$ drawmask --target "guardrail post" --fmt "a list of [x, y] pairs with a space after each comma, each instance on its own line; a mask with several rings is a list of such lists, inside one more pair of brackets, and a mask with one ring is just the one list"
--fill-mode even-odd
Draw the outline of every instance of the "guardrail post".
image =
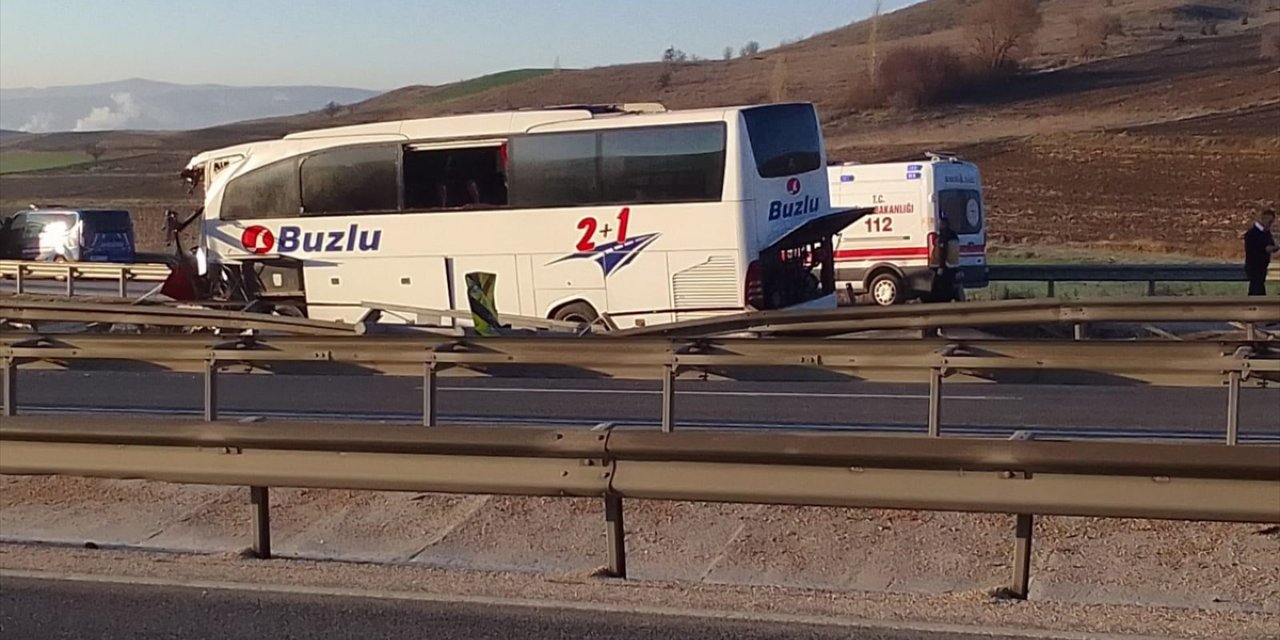
[[606, 495], [604, 499], [605, 507], [606, 530], [608, 549], [608, 572], [610, 576], [623, 579], [627, 578], [625, 543], [625, 532], [622, 497], [615, 495]]
[[121, 268], [119, 273], [118, 290], [119, 297], [124, 298], [128, 298], [128, 291], [129, 270], [126, 268]]
[[268, 487], [258, 486], [250, 486], [250, 500], [252, 508], [252, 521], [254, 533], [252, 548], [254, 556], [261, 559], [268, 559], [272, 558], [271, 546], [270, 523], [269, 492]]
[[1257, 341], [1257, 330], [1256, 323], [1252, 322], [1245, 323], [1245, 339], [1248, 341]]
[[66, 281], [65, 292], [66, 296], [70, 297], [74, 295], [74, 285], [75, 267], [69, 264], [66, 270]]
[[674, 425], [675, 387], [676, 370], [674, 364], [664, 364], [662, 391], [662, 403], [661, 430], [668, 433], [673, 431]]
[[1082, 322], [1077, 322], [1073, 324], [1073, 340], [1078, 341], [1082, 341], [1086, 339], [1087, 335], [1087, 325]]
[[218, 369], [216, 359], [210, 358], [205, 361], [204, 382], [204, 420], [208, 422], [214, 421], [218, 419], [218, 412], [217, 408], [218, 400]]
[[17, 415], [17, 368], [16, 361], [12, 358], [5, 358], [0, 364], [0, 369], [3, 369], [3, 383], [3, 397], [4, 405], [0, 415], [11, 417]]
[[15, 293], [20, 294], [24, 292], [24, 282], [25, 266], [21, 264], [18, 264], [16, 269], [15, 278]]
[[1009, 590], [1014, 597], [1024, 600], [1028, 598], [1034, 523], [1034, 514], [1017, 514], [1015, 528], [1016, 541], [1015, 541], [1012, 583]]
[[1232, 370], [1228, 375], [1228, 400], [1226, 444], [1231, 445], [1237, 445], [1239, 436], [1239, 412], [1240, 406], [1241, 372]]
[[940, 437], [941, 408], [942, 369], [939, 367], [935, 367], [930, 370], [928, 434], [931, 437]]
[[437, 426], [437, 388], [438, 384], [437, 365], [433, 362], [429, 362], [424, 365], [423, 382], [423, 426], [430, 427]]
[[1055, 297], [1055, 292], [1056, 292], [1055, 288], [1056, 284], [1054, 280], [1049, 280], [1047, 290], [1047, 297], [1051, 298]]
[[1147, 296], [1152, 297], [1156, 295], [1156, 280], [1149, 280], [1147, 283]]

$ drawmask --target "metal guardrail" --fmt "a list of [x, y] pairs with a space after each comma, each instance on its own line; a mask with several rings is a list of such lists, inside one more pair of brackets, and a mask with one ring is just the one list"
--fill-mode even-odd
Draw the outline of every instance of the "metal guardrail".
[[[1098, 264], [1036, 264], [1014, 265], [997, 264], [988, 266], [988, 279], [993, 282], [1042, 282], [1047, 284], [1047, 296], [1054, 297], [1057, 282], [1147, 282], [1147, 295], [1155, 296], [1157, 282], [1246, 282], [1241, 264], [1126, 264], [1122, 265]], [[1268, 280], [1280, 282], [1280, 261], [1268, 273]]]
[[256, 555], [270, 557], [269, 487], [288, 487], [602, 498], [604, 505], [610, 574], [627, 577], [623, 499], [1002, 513], [1015, 514], [1014, 568], [1008, 591], [1023, 599], [1028, 595], [1034, 515], [1280, 523], [1280, 446], [1175, 445], [866, 437], [823, 434], [719, 434], [485, 427], [418, 429], [372, 424], [275, 424], [271, 426], [93, 418], [73, 422], [60, 418], [8, 418], [0, 424], [0, 473], [16, 475], [64, 475], [250, 487]]
[[166, 264], [126, 264], [86, 262], [60, 263], [29, 261], [0, 261], [0, 278], [14, 280], [14, 293], [21, 294], [25, 292], [27, 281], [35, 279], [54, 279], [65, 281], [65, 295], [72, 296], [75, 292], [75, 283], [79, 280], [114, 281], [118, 283], [117, 293], [121, 298], [128, 297], [129, 282], [162, 282], [170, 275], [170, 267]]
[[185, 307], [157, 304], [131, 304], [127, 305], [66, 300], [46, 300], [23, 298], [0, 298], [0, 320], [28, 323], [54, 322], [117, 325], [217, 328], [221, 329], [269, 331], [310, 335], [354, 335], [355, 327], [347, 324], [303, 318], [195, 307]]
[[1066, 325], [1076, 327], [1077, 338], [1084, 338], [1088, 323], [1216, 322], [1253, 324], [1280, 321], [1280, 297], [1168, 297], [1164, 298], [1117, 298], [1074, 301], [1040, 299], [974, 302], [886, 307], [848, 307], [810, 311], [770, 311], [706, 318], [617, 331], [609, 334], [618, 337], [658, 336], [671, 337], [696, 337], [743, 333], [782, 333], [812, 335], [837, 335], [867, 330], [1013, 326], [1018, 325]]
[[386, 374], [423, 376], [423, 424], [436, 425], [437, 380], [445, 375], [553, 378], [620, 378], [662, 381], [662, 430], [674, 430], [677, 377], [801, 381], [868, 380], [929, 383], [928, 434], [940, 435], [943, 381], [1113, 385], [1138, 384], [1227, 387], [1227, 442], [1238, 442], [1240, 389], [1246, 384], [1259, 386], [1280, 382], [1280, 344], [1243, 341], [1165, 341], [1101, 342], [978, 340], [683, 339], [636, 338], [622, 342], [606, 337], [459, 338], [454, 336], [304, 337], [177, 335], [165, 336], [80, 334], [46, 336], [13, 332], [0, 335], [0, 366], [5, 372], [4, 396], [7, 415], [16, 414], [18, 366], [101, 369], [139, 367], [203, 373], [205, 382], [204, 412], [209, 421], [218, 417], [218, 378], [221, 371], [285, 374]]

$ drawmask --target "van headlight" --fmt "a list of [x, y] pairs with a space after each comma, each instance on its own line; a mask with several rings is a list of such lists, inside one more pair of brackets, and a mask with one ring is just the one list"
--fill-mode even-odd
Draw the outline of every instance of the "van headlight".
[[205, 276], [208, 272], [208, 255], [206, 249], [203, 247], [198, 247], [195, 254], [196, 262], [196, 268], [198, 276]]

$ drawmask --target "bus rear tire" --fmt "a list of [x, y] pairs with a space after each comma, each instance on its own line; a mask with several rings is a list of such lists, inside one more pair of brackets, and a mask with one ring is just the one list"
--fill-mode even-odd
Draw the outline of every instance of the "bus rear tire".
[[876, 306], [889, 307], [900, 303], [904, 300], [902, 279], [893, 272], [883, 272], [873, 277], [867, 288], [869, 298]]
[[552, 320], [582, 324], [593, 324], [599, 317], [598, 312], [589, 304], [585, 302], [574, 302], [562, 306], [555, 310], [551, 317]]

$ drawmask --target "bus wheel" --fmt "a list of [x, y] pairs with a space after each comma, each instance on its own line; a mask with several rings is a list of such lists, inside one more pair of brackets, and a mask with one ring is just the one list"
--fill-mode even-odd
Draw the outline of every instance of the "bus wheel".
[[871, 299], [876, 305], [888, 307], [903, 302], [902, 280], [895, 274], [891, 272], [885, 272], [875, 276], [870, 283], [868, 289]]
[[557, 309], [552, 315], [552, 319], [557, 321], [568, 322], [583, 324], [590, 324], [594, 322], [599, 318], [599, 314], [590, 304], [583, 302], [575, 302], [563, 306]]

